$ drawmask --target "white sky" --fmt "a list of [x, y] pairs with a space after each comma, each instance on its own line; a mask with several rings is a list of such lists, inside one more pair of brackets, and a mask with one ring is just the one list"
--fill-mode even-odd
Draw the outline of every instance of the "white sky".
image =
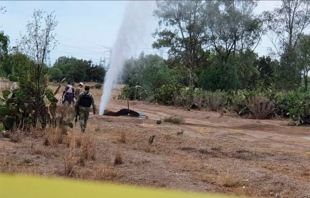
[[[72, 56], [81, 59], [91, 60], [95, 63], [99, 64], [101, 58], [108, 57], [107, 49], [103, 46], [112, 47], [117, 37], [118, 30], [119, 30], [128, 1], [1, 1], [0, 6], [6, 6], [6, 14], [0, 14], [0, 30], [10, 36], [10, 46], [14, 46], [16, 40], [20, 38], [20, 33], [25, 35], [27, 22], [32, 20], [31, 15], [35, 9], [42, 9], [47, 12], [55, 11], [56, 19], [60, 22], [55, 30], [59, 44], [50, 54], [51, 63], [53, 64], [58, 57], [63, 56]], [[281, 2], [267, 1], [261, 1], [256, 9], [257, 13], [267, 10], [271, 10]], [[267, 55], [267, 47], [271, 47], [271, 44], [266, 36], [256, 50], [261, 55]], [[137, 51], [145, 51], [145, 53], [155, 53], [159, 54], [158, 50], [151, 49], [151, 45], [141, 45]], [[157, 23], [155, 20], [149, 23]]]

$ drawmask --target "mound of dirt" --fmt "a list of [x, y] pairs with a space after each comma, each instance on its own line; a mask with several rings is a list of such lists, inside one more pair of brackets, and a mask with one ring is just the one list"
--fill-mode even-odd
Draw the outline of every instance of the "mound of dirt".
[[129, 116], [134, 117], [138, 117], [141, 115], [137, 112], [132, 110], [124, 109], [122, 109], [116, 112], [111, 111], [107, 110], [106, 109], [103, 115], [110, 116]]

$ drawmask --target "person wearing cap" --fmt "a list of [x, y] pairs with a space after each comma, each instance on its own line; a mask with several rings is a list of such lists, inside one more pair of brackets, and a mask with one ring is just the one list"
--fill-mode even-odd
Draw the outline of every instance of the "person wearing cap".
[[78, 86], [75, 91], [75, 100], [77, 101], [83, 87], [83, 83], [81, 81], [78, 85]]
[[90, 106], [92, 106], [94, 116], [96, 113], [96, 108], [95, 104], [94, 99], [90, 92], [89, 93], [90, 88], [89, 86], [85, 86], [85, 91], [79, 95], [79, 96], [75, 105], [75, 107], [76, 115], [80, 115], [79, 116], [80, 125], [82, 133], [86, 133], [85, 132], [87, 126], [87, 123], [90, 111]]

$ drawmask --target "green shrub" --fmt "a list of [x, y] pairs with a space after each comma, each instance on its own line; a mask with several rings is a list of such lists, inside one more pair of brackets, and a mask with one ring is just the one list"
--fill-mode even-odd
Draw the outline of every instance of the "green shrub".
[[291, 92], [282, 93], [278, 93], [276, 97], [276, 106], [277, 112], [280, 116], [284, 117], [288, 117], [292, 119], [294, 121], [299, 122], [299, 124], [305, 124], [305, 118], [309, 116], [310, 114], [310, 97], [309, 93], [305, 93], [300, 91], [289, 91]]
[[101, 83], [97, 83], [95, 86], [96, 89], [101, 89], [102, 88], [102, 84]]
[[184, 88], [182, 89], [180, 89], [179, 93], [174, 95], [174, 104], [175, 106], [179, 106], [187, 108], [190, 108], [193, 102], [193, 90]]
[[122, 89], [121, 93], [118, 98], [121, 99], [139, 100], [144, 100], [146, 99], [148, 95], [145, 89], [142, 87], [138, 85], [132, 86], [127, 85]]
[[8, 75], [9, 80], [13, 82], [18, 82], [18, 77], [10, 74], [11, 75]]
[[227, 100], [227, 96], [225, 92], [221, 91], [209, 92], [211, 91], [206, 91], [204, 94], [204, 105], [203, 103], [204, 108], [208, 109], [212, 111], [217, 111], [219, 110], [226, 104]]
[[174, 103], [175, 96], [180, 94], [181, 86], [177, 85], [169, 84], [165, 85], [163, 85], [159, 88], [156, 89], [152, 99], [151, 100], [160, 104], [167, 105], [173, 105]]

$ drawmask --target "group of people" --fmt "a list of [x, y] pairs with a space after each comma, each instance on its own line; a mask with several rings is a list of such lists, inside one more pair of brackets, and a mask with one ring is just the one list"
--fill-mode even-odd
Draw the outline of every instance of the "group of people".
[[69, 105], [74, 104], [75, 109], [76, 113], [79, 117], [80, 126], [83, 133], [85, 133], [85, 132], [90, 111], [90, 107], [92, 106], [94, 116], [96, 113], [96, 108], [95, 104], [94, 99], [90, 92], [89, 93], [90, 87], [85, 85], [84, 92], [82, 92], [82, 87], [83, 89], [84, 85], [82, 82], [79, 83], [78, 88], [75, 89], [71, 84], [69, 81], [66, 86], [62, 96], [63, 100], [62, 99], [62, 104], [64, 104], [68, 101]]

